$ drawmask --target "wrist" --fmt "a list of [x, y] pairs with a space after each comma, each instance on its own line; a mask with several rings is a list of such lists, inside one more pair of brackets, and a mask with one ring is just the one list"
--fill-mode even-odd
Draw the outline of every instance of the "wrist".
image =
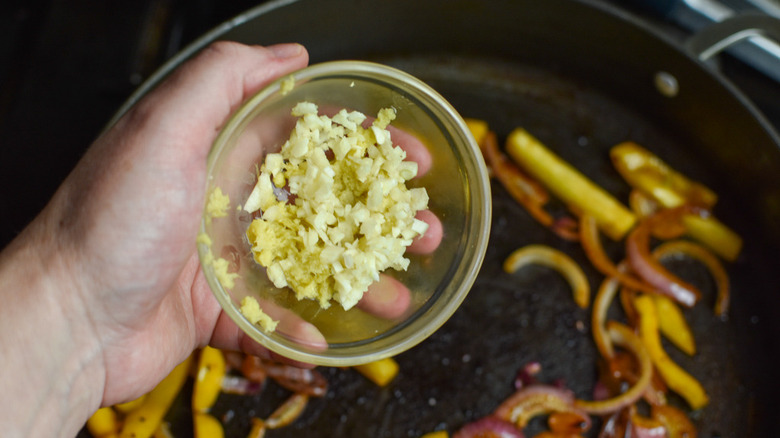
[[21, 436], [74, 436], [91, 412], [99, 407], [102, 398], [105, 375], [100, 347], [93, 330], [76, 282], [71, 280], [77, 275], [62, 251], [58, 251], [55, 236], [38, 220], [29, 227], [0, 254], [0, 298], [4, 304], [0, 308], [0, 351], [4, 351], [4, 368], [0, 378], [0, 386], [5, 390], [0, 402], [0, 423], [6, 424], [2, 430]]

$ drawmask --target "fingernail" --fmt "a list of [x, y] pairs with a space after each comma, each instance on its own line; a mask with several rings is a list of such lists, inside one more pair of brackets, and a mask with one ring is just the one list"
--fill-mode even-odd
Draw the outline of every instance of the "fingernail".
[[277, 59], [282, 59], [291, 58], [299, 55], [303, 52], [303, 48], [300, 44], [292, 43], [287, 43], [283, 44], [278, 44], [267, 47], [273, 54]]

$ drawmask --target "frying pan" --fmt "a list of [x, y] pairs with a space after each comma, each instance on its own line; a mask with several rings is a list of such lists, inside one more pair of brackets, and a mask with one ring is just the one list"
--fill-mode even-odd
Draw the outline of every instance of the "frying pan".
[[[441, 92], [464, 116], [486, 119], [502, 140], [513, 128], [521, 125], [603, 187], [625, 202], [629, 189], [609, 164], [608, 148], [630, 139], [650, 149], [677, 169], [714, 189], [721, 196], [714, 213], [743, 237], [746, 245], [740, 258], [728, 266], [732, 282], [732, 306], [727, 320], [713, 316], [714, 283], [699, 265], [678, 260], [670, 268], [705, 291], [702, 303], [685, 313], [697, 337], [698, 355], [689, 358], [668, 345], [668, 354], [701, 381], [712, 403], [692, 416], [702, 436], [770, 436], [778, 383], [773, 374], [778, 354], [780, 273], [776, 256], [780, 243], [780, 140], [754, 106], [721, 75], [635, 17], [602, 2], [591, 0], [399, 0], [367, 3], [355, 0], [281, 0], [264, 4], [215, 29], [166, 64], [118, 111], [117, 118], [174, 68], [210, 42], [220, 39], [256, 44], [296, 41], [308, 47], [312, 62], [352, 58], [384, 62], [414, 74]], [[492, 411], [511, 392], [516, 371], [531, 360], [542, 363], [541, 381], [561, 380], [581, 398], [590, 398], [596, 375], [597, 353], [590, 335], [590, 311], [577, 308], [564, 281], [549, 270], [529, 267], [511, 275], [501, 271], [501, 263], [513, 249], [540, 242], [566, 251], [585, 269], [594, 290], [602, 280], [577, 244], [566, 243], [535, 223], [497, 184], [493, 185], [494, 218], [489, 248], [480, 275], [464, 304], [444, 327], [419, 346], [397, 357], [402, 373], [387, 388], [378, 388], [349, 369], [322, 369], [331, 384], [327, 397], [312, 400], [299, 422], [267, 436], [417, 436], [436, 429], [453, 430]], [[224, 420], [227, 436], [246, 436], [252, 416], [266, 417], [287, 393], [271, 384], [257, 397], [221, 396], [211, 413]], [[169, 417], [178, 436], [191, 433], [185, 393]], [[660, 92], [653, 82], [660, 71], [675, 78], [680, 89], [672, 98]], [[622, 257], [621, 243], [608, 242], [607, 249], [614, 258]]]

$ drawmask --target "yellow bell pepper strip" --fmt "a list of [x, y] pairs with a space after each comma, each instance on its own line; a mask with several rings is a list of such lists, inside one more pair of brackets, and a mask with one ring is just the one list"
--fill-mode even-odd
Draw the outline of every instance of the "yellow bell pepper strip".
[[[717, 195], [702, 184], [693, 181], [671, 168], [659, 158], [635, 143], [627, 142], [616, 145], [609, 153], [616, 169], [631, 186], [649, 196], [663, 207], [669, 209], [687, 205], [702, 207], [706, 210], [711, 210], [717, 200]], [[686, 214], [683, 218], [688, 234], [696, 240], [706, 245], [726, 260], [734, 261], [740, 253], [743, 243], [740, 236], [709, 214], [705, 215]]]
[[701, 206], [710, 209], [717, 201], [717, 195], [707, 187], [697, 182], [692, 181], [682, 174], [674, 170], [658, 157], [644, 148], [633, 142], [623, 142], [613, 147], [610, 152], [610, 156], [616, 169], [629, 184], [649, 195], [666, 208], [672, 208], [685, 204]]
[[114, 407], [116, 411], [124, 415], [126, 415], [137, 408], [142, 405], [145, 398], [145, 394], [133, 400], [115, 405]]
[[91, 435], [96, 438], [105, 438], [115, 436], [119, 430], [119, 422], [117, 414], [111, 406], [99, 408], [87, 421], [86, 426]]
[[226, 372], [226, 365], [224, 355], [220, 350], [207, 346], [200, 350], [200, 352], [193, 390], [192, 403], [192, 409], [194, 413], [207, 412], [215, 402], [221, 390], [222, 381]]
[[567, 225], [574, 220], [567, 221], [556, 220], [544, 207], [549, 200], [549, 195], [546, 189], [538, 182], [526, 174], [499, 149], [496, 135], [490, 130], [482, 144], [485, 161], [492, 172], [492, 176], [498, 180], [510, 196], [522, 206], [534, 220], [566, 240], [577, 241], [578, 235]]
[[216, 418], [209, 414], [200, 412], [194, 414], [193, 420], [194, 428], [194, 438], [224, 438], [224, 431], [221, 423]]
[[296, 393], [292, 395], [273, 412], [265, 421], [265, 427], [268, 429], [276, 429], [287, 426], [295, 421], [303, 412], [308, 404], [309, 396], [303, 393]]
[[385, 358], [379, 360], [355, 366], [354, 369], [373, 382], [378, 386], [383, 387], [390, 383], [395, 378], [399, 372], [399, 364], [392, 358]]
[[571, 287], [575, 303], [582, 308], [587, 308], [590, 302], [590, 285], [584, 273], [581, 268], [576, 262], [563, 252], [544, 245], [532, 244], [515, 250], [504, 262], [503, 267], [504, 271], [508, 273], [513, 273], [525, 265], [530, 263], [537, 264], [554, 269], [562, 275], [568, 282]]
[[637, 189], [632, 189], [629, 195], [628, 204], [631, 210], [640, 218], [650, 216], [656, 212], [660, 207], [658, 203], [643, 192]]
[[632, 228], [636, 221], [635, 215], [611, 195], [549, 149], [524, 129], [518, 128], [511, 132], [507, 140], [507, 152], [516, 163], [547, 188], [577, 214], [588, 213], [594, 216], [603, 232], [613, 240], [619, 240]]
[[662, 346], [659, 334], [657, 312], [653, 298], [645, 294], [635, 296], [634, 304], [639, 316], [639, 334], [657, 370], [670, 389], [682, 396], [694, 410], [699, 409], [706, 405], [709, 400], [705, 390], [697, 380], [669, 358]]
[[705, 245], [725, 260], [732, 262], [736, 260], [741, 251], [743, 244], [743, 240], [738, 234], [710, 215], [697, 215], [689, 214], [683, 216], [682, 220], [687, 230], [687, 234], [692, 238]]
[[120, 438], [148, 438], [155, 432], [187, 379], [189, 369], [192, 358], [191, 356], [173, 369], [171, 373], [164, 379], [151, 391], [147, 394], [142, 405], [127, 415], [120, 433]]
[[691, 356], [695, 354], [696, 348], [693, 333], [685, 318], [681, 309], [674, 301], [665, 296], [654, 294], [650, 295], [655, 303], [656, 310], [660, 332], [670, 341], [682, 351]]
[[482, 150], [482, 144], [489, 129], [489, 124], [485, 121], [480, 119], [470, 118], [464, 118], [464, 120], [475, 141], [480, 147]]

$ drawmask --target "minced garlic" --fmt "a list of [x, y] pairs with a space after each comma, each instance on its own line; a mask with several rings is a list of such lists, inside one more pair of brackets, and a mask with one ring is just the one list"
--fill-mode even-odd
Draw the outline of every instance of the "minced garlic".
[[[205, 255], [204, 263], [212, 267], [216, 278], [225, 289], [231, 289], [235, 287], [235, 280], [240, 276], [237, 273], [228, 271], [229, 267], [229, 262], [222, 258], [218, 258], [214, 256], [211, 250], [212, 242], [211, 238], [205, 233], [201, 233], [197, 236], [196, 243], [205, 245], [209, 248]], [[227, 211], [230, 205], [230, 200], [228, 195], [223, 193], [221, 189], [217, 187], [210, 194], [207, 201], [205, 218], [207, 222], [211, 222], [212, 218], [227, 217]]]
[[261, 210], [263, 215], [250, 224], [247, 233], [256, 262], [267, 268], [267, 275], [277, 288], [291, 287], [298, 299], [316, 299], [322, 308], [327, 308], [334, 299], [347, 310], [358, 302], [370, 284], [379, 279], [379, 273], [388, 268], [405, 271], [410, 263], [404, 254], [413, 239], [427, 231], [428, 224], [415, 218], [416, 212], [427, 208], [428, 196], [424, 188], [407, 189], [405, 183], [417, 175], [417, 162], [405, 161], [406, 151], [392, 144], [390, 132], [386, 128], [395, 117], [394, 108], [382, 109], [368, 129], [361, 126], [367, 117], [359, 112], [341, 111], [332, 117], [318, 114], [317, 105], [301, 101], [291, 112], [298, 120], [289, 138], [278, 153], [267, 154], [257, 181], [243, 208], [250, 213]]
[[223, 217], [227, 216], [227, 211], [230, 201], [228, 195], [224, 194], [220, 188], [216, 187], [211, 193], [208, 198], [206, 210], [206, 219], [208, 223], [213, 218]]
[[287, 94], [294, 89], [295, 84], [295, 80], [294, 76], [291, 75], [286, 78], [282, 80], [280, 87], [280, 91], [282, 95], [286, 95]]
[[258, 325], [266, 331], [271, 332], [275, 331], [278, 321], [275, 321], [262, 310], [257, 300], [253, 297], [243, 297], [241, 302], [240, 311], [252, 325]]

